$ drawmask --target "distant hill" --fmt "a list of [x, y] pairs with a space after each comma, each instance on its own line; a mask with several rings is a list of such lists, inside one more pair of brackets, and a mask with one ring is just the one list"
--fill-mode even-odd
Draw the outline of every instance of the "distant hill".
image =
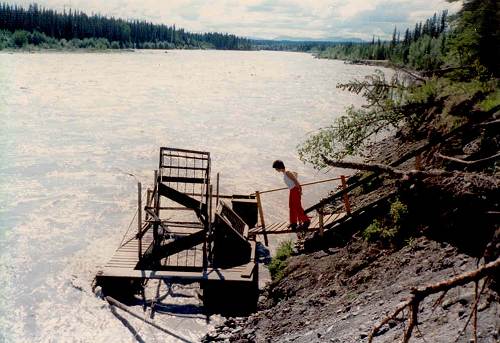
[[351, 42], [358, 43], [367, 42], [359, 38], [334, 37], [330, 37], [318, 39], [303, 37], [280, 36], [275, 38], [274, 37], [273, 41], [283, 41], [304, 42], [310, 43], [313, 42], [325, 42], [338, 43]]

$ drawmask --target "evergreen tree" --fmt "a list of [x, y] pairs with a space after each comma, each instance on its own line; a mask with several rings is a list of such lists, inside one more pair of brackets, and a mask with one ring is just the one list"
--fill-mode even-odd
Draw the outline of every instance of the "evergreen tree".
[[462, 9], [458, 14], [457, 25], [455, 31], [449, 42], [452, 48], [452, 53], [459, 58], [459, 63], [463, 65], [473, 65], [478, 63], [488, 69], [495, 76], [500, 77], [500, 3], [496, 0], [465, 0]]

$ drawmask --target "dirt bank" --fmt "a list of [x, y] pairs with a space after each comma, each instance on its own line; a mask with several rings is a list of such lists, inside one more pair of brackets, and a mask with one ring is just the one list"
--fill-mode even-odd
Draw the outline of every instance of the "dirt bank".
[[[476, 269], [480, 265], [498, 258], [500, 251], [500, 231], [498, 225], [499, 192], [500, 176], [494, 162], [487, 166], [470, 170], [461, 166], [450, 166], [436, 158], [436, 151], [453, 151], [455, 156], [466, 151], [471, 141], [495, 142], [482, 145], [497, 151], [500, 140], [488, 130], [471, 129], [440, 143], [429, 151], [398, 166], [402, 170], [411, 170], [419, 164], [422, 171], [439, 170], [447, 173], [434, 177], [387, 177], [375, 179], [352, 193], [353, 212], [379, 198], [395, 194], [381, 209], [370, 214], [362, 221], [354, 221], [343, 234], [336, 234], [337, 228], [323, 237], [309, 237], [308, 242], [319, 241], [309, 252], [290, 257], [282, 279], [272, 282], [261, 295], [260, 311], [247, 318], [232, 318], [205, 337], [205, 341], [252, 342], [336, 342], [340, 343], [367, 342], [370, 331], [400, 304], [411, 296], [411, 289], [450, 279], [459, 274]], [[418, 323], [410, 342], [473, 342], [472, 321], [468, 322], [475, 301], [475, 283], [450, 289], [441, 299], [441, 294], [430, 295], [419, 304]], [[498, 288], [493, 282], [488, 282], [478, 303], [477, 342], [492, 343], [500, 342], [500, 301]], [[422, 143], [415, 140], [405, 142], [396, 136], [379, 143], [378, 150], [373, 153], [373, 161], [383, 163], [395, 160]], [[374, 342], [392, 342], [401, 341], [409, 315], [407, 310], [382, 328]], [[393, 239], [379, 239], [370, 244], [363, 232], [369, 224], [377, 223], [382, 238], [385, 233], [393, 234]], [[484, 150], [480, 153], [471, 154], [465, 158], [475, 160], [491, 153]], [[342, 206], [341, 201], [329, 205], [331, 210]], [[489, 120], [498, 120], [498, 111], [490, 114]], [[397, 202], [400, 212], [393, 214], [393, 206]], [[483, 288], [483, 279], [478, 287]]]
[[[229, 320], [215, 332], [210, 334], [206, 339], [236, 342], [296, 342], [300, 343], [323, 342], [366, 342], [369, 331], [400, 303], [410, 295], [409, 288], [443, 280], [476, 267], [476, 259], [461, 253], [453, 246], [420, 237], [398, 251], [381, 249], [358, 238], [343, 248], [316, 252], [312, 254], [295, 256], [290, 259], [284, 278], [268, 288], [261, 302], [261, 310], [247, 319]], [[419, 318], [419, 329], [414, 335], [414, 342], [454, 342], [465, 323], [474, 301], [474, 285], [470, 285], [450, 290], [439, 306], [433, 307], [439, 295], [430, 296], [422, 303]], [[497, 295], [489, 290], [482, 297], [479, 305], [478, 328], [479, 342], [497, 342], [500, 337], [500, 309]], [[404, 321], [391, 321], [389, 327], [383, 329], [376, 342], [394, 342], [403, 335]], [[470, 334], [469, 328], [457, 342], [469, 342]]]

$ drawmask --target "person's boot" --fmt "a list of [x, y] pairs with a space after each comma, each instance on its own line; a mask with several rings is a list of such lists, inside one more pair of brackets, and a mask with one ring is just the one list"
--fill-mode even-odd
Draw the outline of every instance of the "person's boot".
[[296, 230], [297, 232], [297, 223], [292, 223], [288, 225], [288, 228], [295, 232]]

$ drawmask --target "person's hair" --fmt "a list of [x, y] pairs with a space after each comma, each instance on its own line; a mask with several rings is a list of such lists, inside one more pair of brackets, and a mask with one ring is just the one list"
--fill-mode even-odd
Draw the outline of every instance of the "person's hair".
[[275, 169], [285, 169], [285, 165], [284, 165], [283, 161], [279, 160], [275, 160], [273, 163], [272, 167]]

